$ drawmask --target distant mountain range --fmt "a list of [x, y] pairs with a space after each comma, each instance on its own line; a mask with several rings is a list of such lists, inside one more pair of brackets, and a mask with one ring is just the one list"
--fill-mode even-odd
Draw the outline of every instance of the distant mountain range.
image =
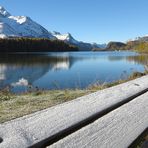
[[14, 16], [9, 13], [4, 7], [0, 6], [0, 38], [13, 38], [22, 37], [41, 38], [47, 38], [53, 40], [60, 40], [65, 42], [76, 46], [79, 47], [80, 50], [91, 50], [94, 48], [105, 48], [106, 46], [106, 44], [99, 44], [95, 43], [91, 44], [92, 43], [87, 43], [74, 39], [70, 33], [64, 34], [54, 31], [55, 32], [50, 32], [39, 24], [34, 21], [29, 17], [25, 16]]
[[46, 38], [52, 40], [59, 40], [78, 47], [80, 51], [100, 50], [116, 49], [123, 49], [126, 47], [128, 50], [129, 46], [125, 45], [128, 44], [130, 42], [135, 42], [139, 41], [148, 42], [148, 35], [142, 37], [138, 37], [132, 40], [129, 40], [126, 44], [121, 42], [111, 42], [107, 44], [88, 43], [76, 40], [70, 33], [62, 34], [59, 32], [54, 31], [52, 32], [49, 31], [39, 24], [34, 21], [29, 17], [25, 16], [14, 16], [9, 13], [4, 7], [0, 6], [0, 38], [16, 38], [20, 37], [35, 38]]

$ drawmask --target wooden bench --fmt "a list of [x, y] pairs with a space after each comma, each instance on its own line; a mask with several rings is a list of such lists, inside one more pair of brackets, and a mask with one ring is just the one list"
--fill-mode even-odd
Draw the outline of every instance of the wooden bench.
[[115, 147], [117, 148], [128, 147], [148, 126], [148, 76], [144, 76], [135, 80], [130, 81], [126, 83], [103, 90], [97, 92], [89, 95], [78, 98], [72, 101], [67, 102], [26, 116], [4, 123], [0, 125], [0, 138], [1, 140], [0, 147], [22, 148], [23, 147], [43, 147], [47, 146], [52, 147], [97, 147], [101, 148], [102, 147]]
[[145, 94], [138, 97], [132, 101], [118, 108], [92, 123], [87, 126], [84, 127], [78, 131], [70, 135], [56, 143], [49, 147], [58, 148], [65, 148], [63, 147], [70, 148], [80, 148], [84, 147], [91, 148], [126, 148], [144, 131], [148, 126], [148, 93], [145, 93]]

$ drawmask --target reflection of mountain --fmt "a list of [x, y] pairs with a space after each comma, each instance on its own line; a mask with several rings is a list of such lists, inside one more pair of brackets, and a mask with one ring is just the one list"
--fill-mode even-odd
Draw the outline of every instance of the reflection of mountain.
[[[82, 81], [82, 88], [90, 83], [95, 79], [101, 81], [101, 80], [105, 81], [106, 77], [113, 75], [115, 79], [120, 76], [123, 70], [128, 70], [128, 73], [130, 68], [137, 69], [143, 69], [143, 65], [147, 65], [148, 63], [147, 56], [138, 56], [134, 54], [130, 54], [122, 52], [101, 52], [97, 53], [91, 52], [75, 52], [57, 53], [52, 53], [40, 54], [30, 54], [26, 55], [22, 54], [14, 55], [15, 54], [5, 55], [0, 55], [0, 88], [10, 85], [13, 86], [12, 91], [19, 92], [26, 90], [26, 85], [31, 84], [34, 86], [38, 86], [41, 88], [51, 89], [57, 88], [57, 84], [59, 84], [59, 88], [74, 88], [78, 86], [78, 81]], [[133, 61], [140, 64], [132, 64]]]
[[62, 61], [57, 63], [52, 64], [52, 70], [59, 70], [63, 69], [68, 70], [70, 66], [70, 62], [69, 59], [66, 59], [66, 61]]
[[69, 69], [72, 65], [70, 64], [74, 63], [68, 58], [70, 57], [56, 57], [52, 56], [50, 57], [46, 55], [25, 55], [21, 54], [19, 55], [1, 55], [0, 58], [0, 88], [4, 87], [11, 84], [19, 81], [19, 79], [23, 78], [27, 80], [28, 80], [28, 82], [32, 84], [35, 81], [40, 78], [44, 75], [50, 70], [54, 70]]
[[[29, 66], [21, 65], [23, 66], [13, 65], [5, 65], [5, 70], [0, 71], [0, 72], [2, 75], [3, 76], [1, 80], [0, 81], [0, 87], [4, 87], [11, 84], [16, 82], [20, 80], [19, 79], [23, 78], [27, 80], [28, 80], [28, 82], [32, 84], [34, 81], [38, 79], [42, 76], [47, 72], [49, 68], [48, 65], [44, 65], [43, 67], [33, 66]], [[0, 66], [1, 68], [1, 64]]]
[[66, 70], [70, 69], [75, 62], [85, 60], [92, 59], [88, 57], [90, 56], [84, 56], [79, 54], [79, 56], [68, 53], [50, 53], [46, 54], [25, 54], [27, 55], [21, 54], [14, 54], [4, 55], [0, 55], [0, 88], [13, 84], [22, 80], [22, 78], [26, 80], [30, 84], [32, 84], [37, 80], [44, 76], [47, 72], [51, 71], [55, 71]]

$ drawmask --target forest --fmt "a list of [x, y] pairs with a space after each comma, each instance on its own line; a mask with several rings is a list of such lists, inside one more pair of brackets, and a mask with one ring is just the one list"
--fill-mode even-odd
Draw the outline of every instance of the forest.
[[72, 45], [70, 45], [62, 41], [56, 40], [51, 40], [42, 38], [36, 39], [38, 38], [10, 38], [8, 39], [0, 39], [0, 51], [1, 53], [16, 52], [57, 52], [74, 51], [78, 51], [78, 48]]

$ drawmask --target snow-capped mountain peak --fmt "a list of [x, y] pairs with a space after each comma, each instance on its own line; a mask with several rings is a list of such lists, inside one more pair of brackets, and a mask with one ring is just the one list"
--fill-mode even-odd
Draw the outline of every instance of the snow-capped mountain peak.
[[0, 6], [0, 16], [3, 17], [7, 17], [11, 15], [10, 13], [6, 11], [4, 7]]
[[1, 6], [0, 7], [0, 36], [1, 38], [8, 37], [29, 37], [40, 38], [44, 38], [55, 39], [55, 37], [43, 27], [37, 23], [35, 22], [30, 18], [26, 16], [14, 16], [12, 15], [8, 12]]
[[54, 31], [52, 35], [54, 36], [59, 40], [60, 40], [71, 43], [76, 44], [80, 43], [79, 42], [73, 38], [71, 34], [70, 33], [62, 34], [58, 32], [56, 32]]
[[0, 6], [0, 38], [18, 37], [27, 37], [38, 38], [42, 38], [55, 39], [63, 41], [72, 45], [78, 46], [80, 50], [90, 50], [95, 47], [97, 46], [98, 47], [100, 45], [96, 44], [95, 45], [88, 43], [82, 42], [75, 39], [70, 33], [62, 34], [59, 32], [54, 31], [53, 33], [50, 32], [43, 27], [39, 24], [34, 21], [29, 17], [25, 16], [14, 16], [9, 13], [4, 7]]
[[75, 46], [79, 47], [80, 50], [90, 50], [94, 48], [105, 48], [106, 46], [106, 44], [100, 44], [94, 43], [90, 44], [92, 43], [87, 43], [80, 41], [76, 40], [70, 33], [62, 34], [59, 32], [54, 31], [52, 34], [54, 36], [59, 40], [69, 43], [73, 45], [77, 45]]

